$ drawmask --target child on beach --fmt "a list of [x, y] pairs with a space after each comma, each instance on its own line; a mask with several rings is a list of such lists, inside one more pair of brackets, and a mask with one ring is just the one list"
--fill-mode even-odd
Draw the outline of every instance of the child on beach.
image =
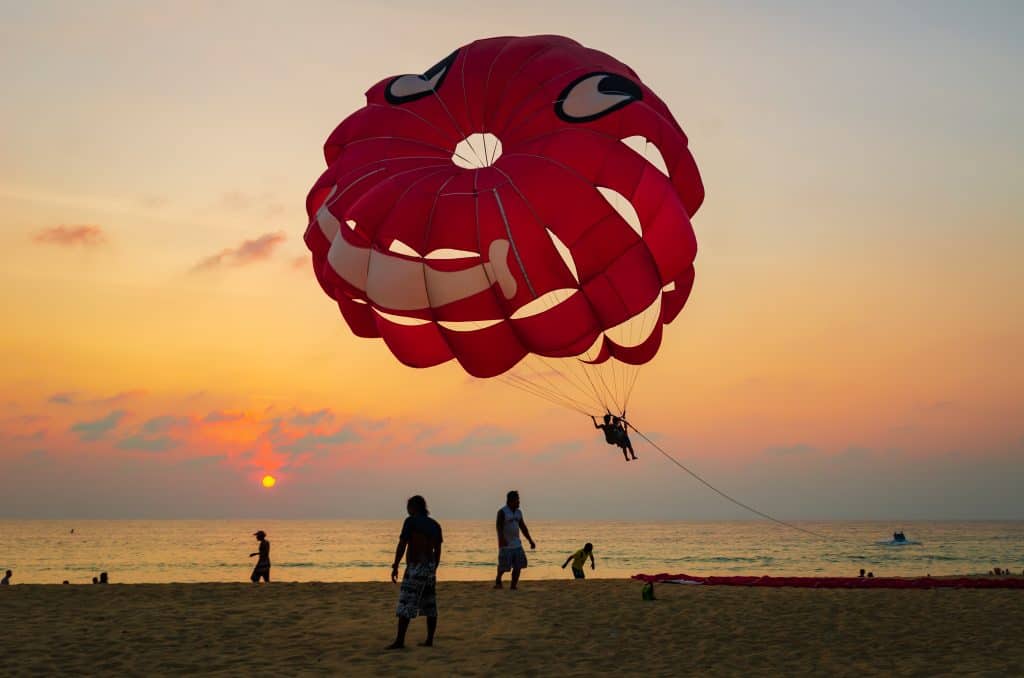
[[585, 574], [583, 569], [586, 559], [590, 558], [592, 571], [596, 566], [593, 555], [593, 544], [588, 542], [583, 548], [577, 551], [568, 557], [561, 567], [564, 569], [572, 560], [572, 565], [571, 570], [575, 579], [585, 579]]

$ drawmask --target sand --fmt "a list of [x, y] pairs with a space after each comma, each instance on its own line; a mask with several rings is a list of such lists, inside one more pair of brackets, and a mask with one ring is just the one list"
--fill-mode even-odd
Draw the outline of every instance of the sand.
[[386, 652], [382, 649], [393, 639], [397, 587], [387, 583], [164, 584], [160, 585], [18, 585], [0, 588], [0, 675], [207, 673], [270, 675], [277, 674], [394, 675], [418, 670], [428, 675], [577, 675], [609, 672], [622, 675], [794, 675], [917, 675], [954, 674], [1021, 675], [1024, 671], [1024, 643], [1019, 639], [1024, 615], [1024, 590], [845, 590], [777, 589], [657, 585], [658, 601], [642, 602], [639, 583], [626, 580], [524, 581], [519, 591], [492, 590], [486, 582], [441, 582], [439, 586], [439, 627], [435, 648], [416, 647], [426, 631], [423, 620], [413, 620], [405, 650]]

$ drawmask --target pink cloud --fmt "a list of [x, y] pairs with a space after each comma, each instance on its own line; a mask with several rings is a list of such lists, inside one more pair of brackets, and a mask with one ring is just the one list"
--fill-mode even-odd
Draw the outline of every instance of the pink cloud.
[[269, 259], [278, 246], [284, 242], [286, 238], [284, 232], [277, 232], [265, 234], [255, 239], [245, 241], [237, 247], [225, 249], [200, 261], [192, 270], [197, 271], [208, 271], [217, 269], [225, 266], [238, 267]]
[[101, 227], [97, 225], [59, 225], [38, 231], [33, 239], [39, 243], [63, 246], [95, 246], [105, 243], [107, 239]]

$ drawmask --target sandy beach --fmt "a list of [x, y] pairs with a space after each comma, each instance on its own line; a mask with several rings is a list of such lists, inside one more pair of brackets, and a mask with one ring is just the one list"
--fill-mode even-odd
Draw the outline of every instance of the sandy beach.
[[628, 675], [726, 674], [917, 675], [976, 673], [1013, 676], [1024, 672], [1024, 648], [1018, 633], [1024, 618], [1024, 592], [1003, 590], [808, 590], [658, 585], [656, 602], [642, 602], [638, 581], [525, 581], [520, 591], [494, 591], [484, 582], [439, 582], [439, 631], [433, 649], [415, 646], [425, 633], [423, 620], [413, 620], [407, 650], [383, 652], [393, 637], [397, 588], [389, 583], [274, 583], [268, 586], [235, 584], [91, 585], [18, 585], [0, 589], [0, 627], [3, 631], [0, 675], [75, 673], [102, 674], [203, 673], [381, 675], [420, 671], [430, 675], [578, 675], [608, 671]]

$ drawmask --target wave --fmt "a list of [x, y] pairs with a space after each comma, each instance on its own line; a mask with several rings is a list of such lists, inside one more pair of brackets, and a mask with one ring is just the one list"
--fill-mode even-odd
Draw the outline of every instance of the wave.
[[[669, 563], [746, 563], [771, 564], [776, 562], [776, 558], [772, 556], [735, 556], [731, 557], [725, 556], [709, 556], [705, 557], [697, 556], [684, 556], [673, 558], [651, 557], [636, 558], [637, 562], [650, 563], [648, 562]], [[628, 565], [629, 560], [625, 561]]]

